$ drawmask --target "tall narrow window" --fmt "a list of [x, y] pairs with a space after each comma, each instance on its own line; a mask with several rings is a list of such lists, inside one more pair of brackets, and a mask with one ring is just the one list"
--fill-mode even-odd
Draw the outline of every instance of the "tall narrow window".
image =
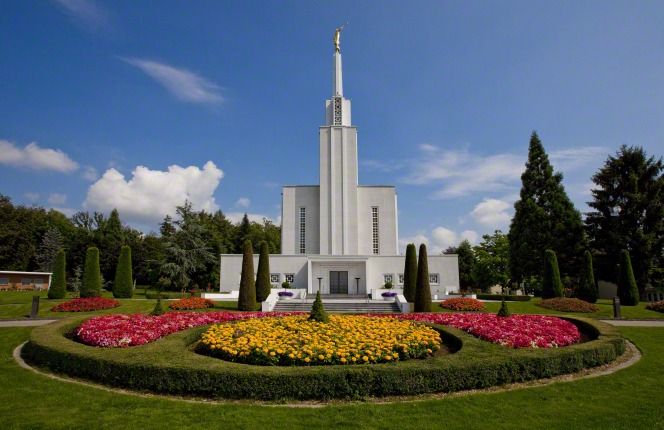
[[306, 251], [306, 208], [301, 206], [300, 211], [300, 253], [305, 255]]
[[378, 256], [379, 252], [379, 230], [378, 211], [378, 207], [372, 207], [372, 227], [373, 249], [373, 254]]

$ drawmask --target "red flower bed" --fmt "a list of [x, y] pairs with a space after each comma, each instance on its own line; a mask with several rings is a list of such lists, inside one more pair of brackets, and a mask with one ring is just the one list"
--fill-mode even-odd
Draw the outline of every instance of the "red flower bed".
[[169, 308], [176, 310], [192, 310], [210, 308], [214, 308], [215, 304], [213, 300], [209, 299], [200, 298], [194, 297], [184, 298], [174, 301], [169, 304]]
[[447, 309], [458, 311], [477, 311], [485, 309], [485, 304], [478, 300], [470, 298], [451, 298], [453, 299], [448, 299], [440, 303], [440, 306]]
[[591, 313], [599, 311], [599, 308], [595, 305], [576, 298], [553, 298], [544, 300], [536, 304], [539, 306], [545, 308], [563, 312], [574, 312]]
[[664, 313], [664, 301], [660, 301], [658, 302], [648, 303], [650, 304], [646, 305], [646, 309], [655, 311], [662, 312]]
[[99, 347], [124, 347], [140, 345], [148, 343], [170, 334], [197, 326], [249, 318], [259, 318], [267, 316], [284, 316], [298, 314], [290, 312], [273, 312], [269, 313], [261, 312], [174, 312], [156, 316], [148, 316], [141, 314], [134, 314], [130, 315], [118, 314], [99, 316], [86, 321], [77, 328], [75, 332], [79, 340], [88, 345]]
[[101, 298], [78, 298], [53, 306], [51, 310], [55, 312], [81, 312], [94, 311], [114, 308], [122, 305], [119, 301], [107, 298]]

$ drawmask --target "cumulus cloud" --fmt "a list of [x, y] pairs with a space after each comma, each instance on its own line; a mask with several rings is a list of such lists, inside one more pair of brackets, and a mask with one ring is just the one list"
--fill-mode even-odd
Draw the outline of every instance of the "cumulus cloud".
[[73, 208], [65, 207], [52, 206], [51, 209], [53, 209], [63, 214], [67, 217], [71, 217], [75, 214], [79, 211]]
[[94, 167], [90, 166], [85, 166], [83, 170], [82, 177], [87, 180], [95, 182], [98, 178], [98, 174], [97, 171]]
[[48, 202], [54, 205], [61, 205], [66, 203], [67, 198], [66, 194], [53, 193], [52, 195], [51, 193], [47, 200]]
[[427, 236], [421, 233], [414, 236], [406, 237], [401, 237], [398, 242], [399, 242], [400, 253], [405, 253], [405, 250], [408, 244], [413, 243], [418, 250], [420, 244], [424, 244], [428, 246], [429, 240]]
[[251, 203], [249, 198], [246, 197], [242, 197], [236, 201], [235, 206], [238, 207], [249, 207]]
[[167, 64], [145, 59], [133, 58], [122, 58], [122, 60], [138, 68], [160, 84], [174, 96], [178, 99], [186, 102], [216, 104], [221, 102], [225, 99], [219, 93], [220, 87], [214, 83], [184, 68], [177, 68]]
[[53, 0], [56, 5], [77, 24], [92, 32], [104, 32], [112, 30], [111, 18], [107, 10], [94, 0]]
[[0, 164], [26, 168], [34, 170], [52, 170], [64, 173], [70, 173], [78, 169], [79, 165], [68, 157], [65, 153], [60, 150], [40, 147], [37, 143], [33, 142], [22, 148], [17, 146], [13, 143], [6, 140], [0, 140]]
[[40, 195], [41, 194], [28, 192], [29, 193], [25, 193], [24, 196], [26, 199], [32, 203], [36, 202], [40, 197]]
[[146, 224], [160, 221], [166, 214], [175, 215], [175, 206], [183, 204], [187, 200], [192, 203], [195, 209], [215, 212], [218, 208], [213, 195], [224, 173], [210, 160], [201, 169], [195, 166], [183, 167], [175, 165], [169, 166], [167, 171], [152, 170], [143, 166], [136, 167], [132, 173], [132, 177], [128, 179], [114, 168], [107, 170], [100, 179], [90, 186], [83, 208], [108, 212], [116, 207], [124, 219]]
[[443, 250], [450, 246], [454, 246], [458, 244], [458, 241], [456, 233], [446, 228], [442, 227], [437, 227], [431, 231], [435, 246], [433, 250], [428, 251], [437, 254]]
[[466, 240], [472, 245], [476, 245], [478, 243], [479, 235], [476, 231], [470, 230], [466, 230], [462, 232], [461, 231], [460, 238], [461, 236], [461, 241]]
[[503, 228], [508, 226], [512, 216], [506, 211], [511, 208], [510, 204], [502, 200], [490, 198], [485, 198], [484, 200], [475, 206], [470, 215], [479, 223], [485, 226], [493, 228]]

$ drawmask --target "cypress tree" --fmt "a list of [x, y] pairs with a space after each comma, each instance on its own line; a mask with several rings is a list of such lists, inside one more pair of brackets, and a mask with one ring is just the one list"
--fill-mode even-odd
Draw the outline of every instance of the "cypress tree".
[[162, 306], [161, 297], [160, 293], [157, 298], [157, 301], [155, 307], [151, 312], [150, 315], [155, 316], [164, 315], [165, 311]]
[[632, 268], [630, 256], [628, 250], [622, 250], [620, 256], [620, 261], [618, 283], [618, 295], [622, 305], [634, 306], [639, 303], [639, 293]]
[[238, 310], [243, 311], [254, 311], [256, 307], [256, 291], [254, 275], [253, 254], [252, 242], [248, 239], [244, 244], [244, 248], [242, 264], [242, 268], [239, 293], [238, 302]]
[[413, 303], [415, 302], [415, 296], [417, 277], [417, 258], [415, 245], [411, 243], [407, 245], [404, 272], [404, 278], [403, 293], [407, 301]]
[[561, 257], [563, 274], [569, 276], [578, 273], [578, 260], [584, 241], [584, 231], [580, 212], [575, 209], [562, 184], [562, 173], [555, 173], [537, 133], [533, 132], [530, 140], [528, 158], [525, 170], [521, 177], [522, 183], [520, 198], [515, 204], [515, 214], [510, 225], [509, 238], [509, 265], [512, 280], [518, 283], [530, 277], [539, 277], [544, 263], [544, 251], [548, 249], [555, 250]]
[[63, 299], [66, 295], [66, 258], [64, 250], [59, 250], [55, 256], [53, 264], [53, 270], [50, 288], [48, 291], [48, 299]]
[[428, 267], [428, 263], [426, 245], [421, 243], [419, 251], [419, 257], [417, 271], [417, 276], [415, 300], [415, 312], [431, 312], [432, 308], [430, 285]]
[[563, 297], [563, 288], [557, 261], [556, 253], [550, 249], [545, 252], [545, 256], [542, 291], [542, 299], [546, 299], [558, 297]]
[[256, 302], [262, 302], [266, 300], [270, 293], [271, 285], [270, 280], [269, 257], [269, 247], [267, 241], [262, 241], [260, 247], [260, 251], [257, 271], [256, 286]]
[[91, 247], [87, 250], [83, 276], [82, 285], [80, 295], [82, 298], [101, 297], [102, 293], [102, 286], [99, 261], [99, 250], [95, 247]]
[[133, 275], [132, 271], [131, 248], [128, 246], [123, 246], [121, 249], [116, 270], [113, 289], [113, 294], [115, 298], [131, 298], [133, 295]]
[[592, 303], [596, 302], [598, 298], [598, 291], [594, 280], [592, 256], [589, 251], [585, 251], [581, 267], [581, 271], [579, 277], [579, 285], [576, 294], [579, 299]]
[[318, 291], [316, 295], [316, 298], [312, 306], [312, 310], [311, 311], [308, 319], [319, 322], [328, 323], [330, 320], [328, 315], [324, 308], [322, 301], [320, 297], [320, 292]]
[[510, 317], [511, 315], [508, 308], [504, 297], [503, 296], [501, 307], [497, 315], [497, 316], [502, 317]]

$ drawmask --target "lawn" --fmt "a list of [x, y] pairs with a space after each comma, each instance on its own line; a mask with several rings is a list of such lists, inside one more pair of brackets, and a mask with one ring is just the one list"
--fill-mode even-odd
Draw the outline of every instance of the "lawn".
[[291, 408], [283, 406], [263, 406], [247, 403], [211, 404], [115, 393], [95, 388], [51, 380], [18, 367], [11, 357], [13, 348], [28, 338], [31, 328], [0, 328], [0, 403], [3, 429], [36, 428], [163, 428], [166, 422], [169, 428], [304, 428], [320, 427], [385, 429], [389, 428], [502, 429], [635, 429], [664, 429], [664, 395], [661, 391], [664, 381], [661, 365], [664, 360], [664, 350], [661, 346], [664, 328], [629, 328], [621, 329], [624, 335], [635, 343], [643, 353], [643, 359], [633, 366], [611, 375], [565, 383], [556, 383], [545, 387], [522, 389], [505, 392], [467, 395], [413, 402], [381, 404], [363, 403], [338, 404], [321, 408]]

